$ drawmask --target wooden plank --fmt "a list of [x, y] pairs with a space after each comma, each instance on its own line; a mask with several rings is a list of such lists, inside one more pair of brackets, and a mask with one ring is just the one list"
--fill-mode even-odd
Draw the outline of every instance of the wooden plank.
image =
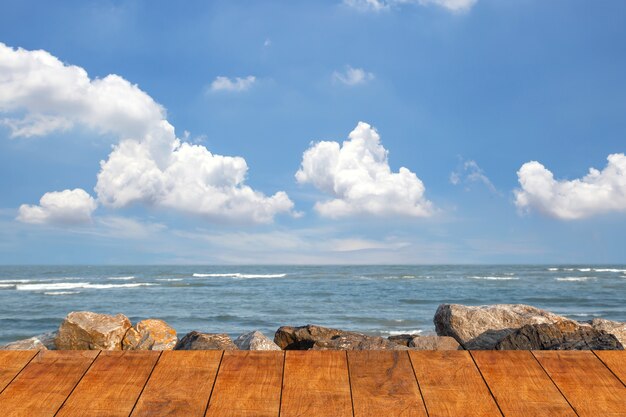
[[132, 417], [157, 416], [171, 416], [200, 417], [204, 415], [206, 409], [222, 355], [222, 351], [164, 351], [153, 371], [132, 413]]
[[541, 417], [545, 416], [556, 417], [576, 417], [575, 413], [541, 366], [529, 351], [470, 351], [480, 370], [503, 414], [508, 417]]
[[37, 353], [36, 351], [15, 351], [7, 350], [5, 351], [0, 351], [0, 392], [2, 392], [6, 387], [15, 377]]
[[353, 417], [346, 352], [342, 351], [286, 351], [280, 417], [306, 417], [310, 416], [321, 417]]
[[626, 385], [626, 351], [595, 351], [595, 353], [614, 374], [621, 380], [624, 385]]
[[452, 417], [467, 416], [483, 417], [492, 416], [501, 416], [500, 412], [472, 359], [468, 351], [409, 351], [410, 358], [430, 417], [448, 416]]
[[427, 417], [426, 411], [408, 355], [407, 351], [348, 351], [348, 362], [355, 417], [377, 417], [381, 416], [396, 417]]
[[534, 355], [574, 408], [580, 417], [595, 416], [611, 417], [626, 416], [626, 389], [622, 384], [596, 356], [590, 351], [533, 351]]
[[39, 352], [5, 390], [0, 395], [0, 409], [3, 417], [16, 417], [21, 416], [26, 417], [53, 416], [58, 410], [97, 356], [98, 351], [52, 351], [46, 350]]
[[159, 357], [160, 352], [152, 351], [103, 351], [94, 362], [58, 413], [58, 417], [125, 417], [129, 416]]
[[225, 351], [206, 415], [208, 417], [278, 417], [279, 413], [284, 356], [284, 352], [236, 351]]

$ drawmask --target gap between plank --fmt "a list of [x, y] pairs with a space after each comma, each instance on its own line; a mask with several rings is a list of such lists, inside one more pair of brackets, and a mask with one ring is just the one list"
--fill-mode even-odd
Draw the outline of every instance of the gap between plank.
[[212, 386], [207, 403], [203, 416], [205, 416], [208, 411], [209, 406], [212, 395], [213, 392], [215, 387], [221, 366], [225, 351], [223, 349], [222, 352], [218, 366]]
[[281, 378], [281, 387], [279, 400], [279, 404], [278, 417], [280, 417], [282, 409], [282, 398], [284, 386], [285, 365], [286, 361], [286, 350], [282, 352], [283, 354], [283, 362]]
[[561, 390], [560, 388], [552, 378], [543, 365], [534, 354], [531, 349], [529, 351], [533, 357], [537, 362], [559, 392], [570, 406], [576, 415], [580, 417], [575, 407], [571, 404], [569, 400], [564, 394]]
[[346, 362], [348, 375], [348, 379], [350, 391], [351, 402], [352, 412], [352, 416], [355, 417], [355, 413], [353, 395], [352, 391], [351, 376], [350, 368], [349, 363], [349, 359], [347, 349], [345, 352], [346, 358]]
[[55, 417], [60, 411], [74, 391], [87, 372], [89, 371], [101, 353], [102, 351], [100, 350], [86, 369], [76, 383], [70, 392], [66, 397], [60, 406], [54, 414]]
[[153, 366], [148, 377], [145, 382], [129, 414], [129, 416], [131, 416], [138, 403], [138, 402], [146, 387], [155, 369], [161, 358], [163, 352], [161, 351], [158, 356], [157, 360]]
[[422, 400], [427, 417], [431, 417], [430, 416], [428, 409], [426, 405], [424, 396], [418, 379], [416, 374], [415, 367], [412, 361], [411, 355], [410, 355], [408, 349], [406, 352], [407, 356], [408, 355], [411, 366], [415, 379], [417, 383], [419, 393]]
[[503, 417], [504, 417], [504, 414], [490, 387], [485, 378], [480, 368], [476, 362], [470, 350], [467, 351], [474, 364], [485, 384], [499, 411], [502, 416]]
[[592, 350], [592, 352], [596, 357], [617, 379], [620, 382], [626, 387], [626, 382], [621, 380], [619, 376], [605, 363], [596, 353], [595, 350]]
[[0, 394], [9, 387], [12, 383], [21, 373], [25, 368], [29, 364], [33, 361], [34, 358], [38, 356], [40, 351], [37, 351], [27, 362], [20, 370], [11, 380], [1, 391], [0, 389]]

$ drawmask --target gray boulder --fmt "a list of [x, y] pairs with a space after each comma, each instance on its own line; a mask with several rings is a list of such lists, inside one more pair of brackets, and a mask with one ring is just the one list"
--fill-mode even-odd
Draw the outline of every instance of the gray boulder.
[[241, 350], [282, 350], [279, 346], [266, 336], [262, 333], [258, 331], [253, 331], [240, 335], [233, 343]]
[[589, 322], [592, 328], [604, 331], [615, 336], [620, 343], [626, 348], [626, 323], [612, 321], [600, 318], [596, 318]]
[[204, 333], [193, 331], [186, 335], [178, 342], [174, 348], [174, 350], [238, 350], [237, 346], [235, 345], [227, 334], [216, 334]]
[[416, 336], [411, 339], [408, 345], [409, 348], [413, 350], [464, 350], [461, 346], [454, 338], [447, 336], [442, 336], [428, 335], [426, 336]]
[[624, 350], [623, 346], [615, 336], [602, 330], [597, 330], [588, 325], [583, 325], [570, 321], [563, 321], [555, 323], [533, 324], [524, 326], [508, 335], [496, 344], [495, 349], [500, 350], [614, 350]]
[[33, 337], [32, 338], [24, 339], [9, 343], [3, 346], [0, 346], [0, 350], [53, 350], [56, 348], [55, 343], [55, 339], [58, 332], [50, 332], [44, 334]]
[[531, 306], [518, 304], [503, 304], [483, 306], [467, 306], [455, 304], [443, 304], [438, 307], [434, 318], [434, 322], [437, 335], [454, 337], [465, 349], [493, 349], [498, 342], [517, 329], [530, 324], [556, 323], [562, 321], [571, 321], [561, 316]]
[[281, 349], [290, 350], [306, 350], [311, 349], [316, 341], [327, 340], [337, 336], [355, 335], [356, 333], [309, 324], [304, 326], [297, 327], [287, 326], [280, 327], [275, 334], [274, 341]]
[[313, 343], [312, 350], [408, 350], [408, 348], [399, 344], [382, 337], [370, 336], [360, 334], [337, 335], [329, 339], [321, 339], [317, 340]]
[[122, 314], [117, 314], [115, 316], [84, 311], [86, 312], [70, 312], [60, 325], [55, 341], [56, 348], [60, 350], [122, 350], [122, 341], [126, 333], [131, 326], [130, 320]]
[[389, 336], [387, 339], [395, 343], [408, 347], [411, 340], [415, 337], [419, 337], [419, 334], [399, 334], [401, 335], [397, 335]]

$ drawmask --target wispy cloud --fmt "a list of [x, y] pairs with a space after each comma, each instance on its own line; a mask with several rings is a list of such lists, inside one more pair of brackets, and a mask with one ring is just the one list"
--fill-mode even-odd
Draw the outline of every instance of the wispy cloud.
[[215, 78], [212, 82], [210, 86], [210, 91], [223, 91], [240, 92], [245, 91], [251, 88], [256, 81], [256, 77], [251, 75], [244, 78], [237, 77], [231, 78], [224, 76], [219, 76]]
[[415, 4], [423, 6], [435, 5], [446, 9], [452, 12], [462, 12], [467, 11], [476, 4], [478, 0], [343, 0], [343, 4], [354, 9], [364, 12], [381, 12], [402, 5]]
[[498, 190], [487, 176], [481, 167], [473, 160], [462, 161], [461, 165], [454, 171], [450, 175], [450, 182], [454, 185], [464, 185], [468, 191], [472, 183], [478, 183], [482, 184], [495, 194], [500, 194]]
[[339, 82], [349, 86], [355, 86], [360, 84], [364, 84], [374, 79], [375, 78], [374, 73], [368, 72], [361, 68], [354, 68], [350, 66], [346, 66], [345, 70], [341, 72], [337, 71], [333, 72], [332, 78], [337, 82]]

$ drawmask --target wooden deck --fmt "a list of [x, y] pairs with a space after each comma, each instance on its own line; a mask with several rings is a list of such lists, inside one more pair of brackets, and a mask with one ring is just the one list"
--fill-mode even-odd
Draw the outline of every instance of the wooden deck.
[[269, 352], [232, 351], [103, 352], [93, 351], [0, 351], [0, 416], [87, 416], [92, 417], [137, 416], [310, 417], [441, 417], [498, 416], [513, 417], [626, 416], [626, 351], [502, 351], [395, 351], [303, 351]]

